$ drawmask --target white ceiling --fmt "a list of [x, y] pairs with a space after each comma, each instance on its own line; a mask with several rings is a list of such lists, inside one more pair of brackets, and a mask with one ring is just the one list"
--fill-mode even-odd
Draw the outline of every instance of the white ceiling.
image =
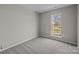
[[56, 9], [69, 6], [73, 4], [22, 4], [21, 6], [30, 8], [31, 9], [34, 11], [38, 12], [39, 13], [45, 12], [48, 11], [55, 9]]

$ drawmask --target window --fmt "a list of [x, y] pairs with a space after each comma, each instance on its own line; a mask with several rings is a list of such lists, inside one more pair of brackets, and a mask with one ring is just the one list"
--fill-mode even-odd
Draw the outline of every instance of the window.
[[61, 14], [53, 14], [55, 15], [51, 15], [51, 36], [57, 37], [61, 38], [62, 36], [62, 27], [61, 18]]

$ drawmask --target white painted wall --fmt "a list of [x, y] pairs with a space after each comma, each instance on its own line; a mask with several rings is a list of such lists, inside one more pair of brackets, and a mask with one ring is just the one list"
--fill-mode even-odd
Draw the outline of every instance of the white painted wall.
[[32, 38], [34, 38], [38, 36], [38, 14], [32, 11], [27, 8], [25, 9], [19, 6], [15, 5], [0, 5], [0, 46], [1, 48], [1, 44], [3, 48], [7, 48], [8, 47], [16, 44], [22, 41], [26, 41]]
[[77, 39], [78, 39], [77, 41], [78, 45], [77, 43], [79, 49], [79, 3], [77, 6]]
[[72, 6], [67, 7], [54, 10], [46, 12], [40, 14], [40, 36], [47, 37], [48, 38], [55, 39], [55, 38], [51, 36], [51, 17], [50, 16], [54, 14], [61, 13], [62, 14], [61, 17], [62, 22], [63, 30], [64, 37], [60, 39], [56, 39], [58, 40], [70, 43], [75, 44], [77, 44], [77, 6], [76, 5], [72, 5]]

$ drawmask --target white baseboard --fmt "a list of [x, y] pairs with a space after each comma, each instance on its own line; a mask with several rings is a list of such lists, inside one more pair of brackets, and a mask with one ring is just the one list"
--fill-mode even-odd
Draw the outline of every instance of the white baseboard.
[[16, 46], [23, 43], [36, 38], [39, 36], [32, 36], [30, 37], [26, 40], [19, 42], [17, 42], [17, 43], [7, 47], [1, 50], [0, 51], [1, 52], [8, 49]]
[[[73, 42], [63, 41], [65, 40], [60, 40], [54, 38], [53, 41], [55, 39], [55, 40], [67, 43], [75, 45], [77, 45], [77, 43]], [[44, 38], [53, 39], [48, 37], [43, 36], [39, 36]]]

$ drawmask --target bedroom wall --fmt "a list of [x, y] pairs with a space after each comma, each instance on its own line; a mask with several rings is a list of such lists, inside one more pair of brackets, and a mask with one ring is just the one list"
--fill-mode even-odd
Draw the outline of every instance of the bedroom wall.
[[77, 46], [78, 44], [78, 49], [79, 47], [79, 3], [77, 6], [77, 32], [78, 30], [77, 35], [78, 41], [77, 39], [78, 43]]
[[16, 5], [0, 5], [0, 49], [2, 46], [3, 49], [11, 46], [22, 42], [25, 41], [27, 41], [38, 36], [38, 14], [36, 12], [32, 12], [34, 11], [27, 9], [29, 8], [24, 8], [20, 6]]
[[[77, 44], [77, 6], [76, 5], [73, 5], [66, 7], [54, 10], [53, 10], [46, 12], [40, 14], [40, 36], [49, 38], [62, 41], [74, 44], [78, 45]], [[57, 13], [55, 14], [60, 13], [62, 13], [61, 19], [62, 21], [63, 33], [64, 37], [59, 39], [55, 39], [55, 38], [51, 36], [51, 20], [50, 16], [54, 14]]]

